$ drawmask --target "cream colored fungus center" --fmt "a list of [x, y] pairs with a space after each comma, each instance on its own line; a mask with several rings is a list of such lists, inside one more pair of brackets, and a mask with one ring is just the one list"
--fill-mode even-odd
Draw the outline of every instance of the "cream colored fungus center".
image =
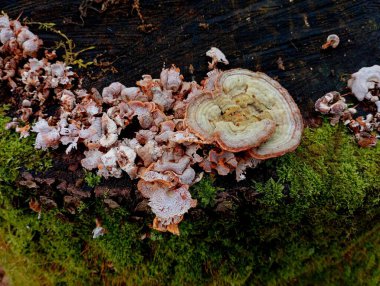
[[249, 76], [233, 75], [226, 78], [223, 84], [221, 93], [213, 97], [211, 94], [204, 94], [192, 101], [189, 105], [187, 112], [187, 123], [190, 128], [203, 139], [211, 143], [215, 141], [224, 149], [234, 152], [246, 150], [258, 146], [269, 139], [273, 134], [276, 128], [276, 121], [273, 119], [272, 110], [275, 106], [276, 102], [270, 98], [270, 94], [278, 91], [263, 80], [253, 78]]

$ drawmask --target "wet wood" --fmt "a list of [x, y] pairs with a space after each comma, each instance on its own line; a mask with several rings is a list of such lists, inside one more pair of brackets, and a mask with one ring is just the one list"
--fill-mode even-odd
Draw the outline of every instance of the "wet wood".
[[[16, 17], [22, 12], [21, 18], [27, 17], [40, 22], [53, 22], [77, 44], [78, 49], [94, 45], [95, 49], [85, 53], [85, 59], [90, 60], [102, 53], [105, 60], [113, 61], [118, 73], [114, 74], [110, 72], [98, 79], [85, 82], [89, 86], [102, 87], [116, 80], [130, 86], [144, 74], [149, 73], [158, 76], [162, 66], [174, 63], [180, 67], [187, 80], [191, 80], [190, 65], [194, 66], [194, 75], [197, 80], [201, 80], [207, 71], [207, 59], [204, 53], [213, 45], [223, 50], [230, 62], [230, 68], [239, 67], [262, 71], [279, 80], [289, 91], [300, 106], [304, 114], [312, 110], [313, 101], [328, 91], [345, 87], [345, 82], [341, 78], [364, 67], [379, 63], [380, 52], [378, 42], [380, 36], [379, 15], [380, 1], [305, 0], [231, 1], [224, 0], [204, 1], [180, 1], [176, 0], [162, 1], [140, 1], [141, 11], [147, 24], [151, 24], [156, 29], [148, 34], [137, 29], [141, 22], [136, 11], [132, 11], [132, 2], [126, 2], [111, 6], [103, 13], [89, 9], [83, 25], [72, 24], [72, 22], [81, 23], [79, 9], [81, 1], [41, 0], [1, 0], [0, 9], [7, 13], [12, 17]], [[330, 33], [339, 34], [341, 41], [339, 48], [322, 50], [321, 46]], [[37, 30], [36, 26], [31, 29], [42, 37], [47, 47], [60, 38], [52, 33]], [[278, 58], [282, 60], [283, 68], [278, 67]]]

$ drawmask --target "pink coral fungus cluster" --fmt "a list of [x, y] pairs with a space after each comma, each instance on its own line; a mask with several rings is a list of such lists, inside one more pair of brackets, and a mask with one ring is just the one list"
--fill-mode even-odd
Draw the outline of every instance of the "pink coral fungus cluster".
[[[188, 210], [196, 204], [189, 191], [189, 187], [201, 179], [201, 174], [194, 169], [198, 166], [207, 172], [216, 172], [223, 176], [235, 171], [237, 180], [244, 180], [246, 168], [256, 166], [261, 160], [279, 156], [295, 149], [300, 141], [303, 126], [300, 112], [288, 92], [275, 81], [264, 74], [241, 69], [222, 71], [214, 68], [200, 84], [193, 82], [186, 82], [175, 65], [162, 70], [159, 79], [154, 79], [149, 75], [145, 75], [132, 87], [127, 87], [117, 81], [99, 92], [95, 89], [87, 90], [80, 87], [75, 73], [63, 63], [55, 60], [54, 53], [46, 53], [41, 59], [35, 58], [41, 41], [18, 22], [10, 21], [5, 14], [0, 19], [0, 32], [3, 45], [0, 50], [2, 79], [8, 82], [14, 93], [19, 95], [19, 118], [15, 118], [7, 127], [30, 129], [28, 124], [34, 117], [37, 121], [30, 130], [37, 133], [35, 147], [40, 149], [57, 148], [60, 144], [65, 145], [67, 154], [81, 144], [85, 146], [84, 157], [81, 162], [84, 169], [96, 171], [102, 177], [121, 177], [125, 172], [132, 179], [138, 179], [137, 186], [142, 195], [149, 199], [149, 205], [156, 216], [152, 226], [158, 230], [179, 234], [178, 224]], [[207, 54], [213, 58], [212, 69], [219, 61], [229, 64], [224, 55], [217, 48]], [[52, 113], [46, 111], [49, 102], [60, 106]], [[19, 58], [27, 58], [26, 62], [21, 68]], [[27, 42], [33, 40], [36, 45], [32, 47]], [[19, 33], [24, 33], [22, 40], [17, 37]]]

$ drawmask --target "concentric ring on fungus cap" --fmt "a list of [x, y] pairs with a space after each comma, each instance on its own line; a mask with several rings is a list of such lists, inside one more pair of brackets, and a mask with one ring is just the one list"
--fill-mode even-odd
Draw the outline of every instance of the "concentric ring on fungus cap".
[[206, 93], [192, 100], [187, 107], [186, 117], [186, 124], [190, 129], [207, 143], [217, 143], [222, 149], [232, 152], [249, 151], [252, 157], [259, 159], [265, 159], [280, 156], [295, 149], [299, 145], [303, 128], [302, 116], [297, 106], [287, 91], [276, 81], [264, 74], [243, 69], [233, 69], [221, 73], [217, 80], [214, 94]]

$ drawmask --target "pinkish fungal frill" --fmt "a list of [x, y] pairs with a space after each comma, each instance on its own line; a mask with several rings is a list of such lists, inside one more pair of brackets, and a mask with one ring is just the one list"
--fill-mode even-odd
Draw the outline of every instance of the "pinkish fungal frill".
[[352, 92], [359, 101], [366, 99], [371, 101], [375, 103], [377, 108], [377, 112], [380, 112], [380, 101], [379, 97], [380, 85], [380, 65], [373, 65], [375, 66], [361, 68], [359, 71], [351, 75], [351, 77], [348, 81], [348, 86], [352, 91]]
[[215, 47], [212, 47], [211, 49], [206, 52], [206, 56], [213, 58], [211, 64], [209, 61], [209, 69], [211, 70], [215, 68], [217, 64], [218, 63], [222, 63], [228, 66], [229, 62], [223, 52], [219, 49]]
[[322, 45], [322, 49], [326, 49], [330, 47], [334, 48], [335, 49], [339, 45], [340, 41], [340, 40], [339, 36], [335, 34], [332, 34], [328, 36], [326, 40], [326, 43]]
[[315, 106], [315, 110], [326, 115], [332, 115], [329, 122], [333, 125], [337, 124], [340, 120], [352, 131], [359, 146], [364, 147], [372, 147], [376, 145], [380, 130], [380, 102], [379, 98], [380, 94], [380, 66], [374, 65], [375, 66], [361, 68], [358, 72], [354, 73], [348, 81], [348, 86], [351, 90], [353, 94], [359, 102], [359, 107], [362, 101], [366, 101], [376, 106], [377, 113], [368, 113], [365, 117], [361, 116], [354, 118], [354, 116], [357, 112], [357, 108], [349, 108], [344, 97], [343, 97], [336, 91], [328, 93], [316, 101]]
[[[61, 144], [66, 146], [67, 154], [80, 146], [79, 150], [85, 150], [81, 162], [83, 168], [96, 171], [102, 177], [120, 177], [126, 174], [132, 179], [138, 179], [137, 190], [149, 200], [149, 205], [156, 216], [152, 224], [155, 229], [179, 234], [178, 224], [188, 210], [196, 205], [196, 201], [191, 198], [190, 187], [201, 179], [202, 173], [196, 174], [196, 166], [202, 167], [205, 172], [215, 172], [224, 176], [236, 171], [236, 180], [245, 179], [246, 168], [254, 167], [262, 160], [282, 155], [295, 149], [300, 141], [303, 125], [299, 110], [288, 92], [278, 83], [264, 74], [241, 69], [223, 71], [215, 69], [217, 63], [229, 64], [224, 54], [214, 46], [205, 54], [211, 58], [210, 71], [201, 84], [185, 81], [179, 69], [174, 65], [161, 71], [160, 78], [156, 80], [149, 75], [143, 75], [141, 80], [136, 82], [136, 86], [128, 87], [119, 82], [112, 83], [100, 92], [95, 89], [86, 90], [76, 83], [77, 74], [62, 62], [56, 60], [55, 52], [45, 52], [43, 58], [35, 58], [43, 42], [27, 28], [3, 15], [0, 19], [0, 76], [20, 98], [18, 118], [8, 124], [8, 128], [15, 128], [23, 136], [28, 136], [29, 124], [33, 119], [38, 119], [30, 131], [37, 133], [35, 147], [43, 149], [56, 148]], [[54, 110], [47, 112], [46, 105], [52, 102], [58, 107]], [[103, 233], [99, 224], [94, 233], [95, 238]]]

